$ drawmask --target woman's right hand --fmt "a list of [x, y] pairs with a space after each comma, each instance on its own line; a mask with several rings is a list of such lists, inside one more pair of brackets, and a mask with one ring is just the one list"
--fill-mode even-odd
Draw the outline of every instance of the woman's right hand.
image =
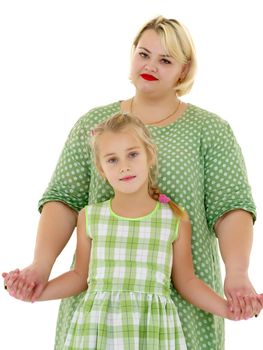
[[41, 270], [41, 268], [37, 266], [34, 263], [20, 271], [19, 269], [14, 270], [7, 273], [5, 272], [1, 275], [4, 279], [4, 284], [9, 294], [17, 299], [33, 302], [37, 300], [41, 294], [47, 283], [49, 275], [45, 272]]

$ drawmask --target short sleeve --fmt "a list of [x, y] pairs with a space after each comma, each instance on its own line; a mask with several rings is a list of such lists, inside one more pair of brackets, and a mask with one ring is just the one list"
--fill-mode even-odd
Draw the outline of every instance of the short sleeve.
[[39, 202], [39, 211], [41, 211], [44, 204], [49, 201], [59, 201], [63, 202], [73, 209], [78, 211], [84, 207], [88, 202], [88, 198], [90, 178], [90, 149], [88, 139], [88, 133], [87, 128], [84, 127], [83, 122], [83, 118], [80, 118], [71, 131], [65, 144], [52, 177], [50, 182], [47, 188]]
[[256, 210], [247, 176], [247, 173], [242, 153], [240, 147], [237, 142], [232, 130], [227, 122], [218, 117], [214, 117], [206, 121], [203, 126], [203, 139], [202, 143], [204, 160], [204, 198], [207, 221], [210, 230], [214, 233], [214, 226], [217, 220], [226, 212], [236, 209], [242, 209], [251, 213], [254, 222], [256, 218]]

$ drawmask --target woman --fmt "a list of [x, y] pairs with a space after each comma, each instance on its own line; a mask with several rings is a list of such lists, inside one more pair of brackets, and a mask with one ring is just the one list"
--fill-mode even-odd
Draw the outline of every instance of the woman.
[[[46, 285], [52, 266], [69, 239], [75, 227], [78, 211], [88, 203], [100, 202], [108, 199], [112, 194], [109, 186], [101, 180], [92, 164], [86, 136], [94, 126], [112, 114], [119, 111], [132, 113], [139, 117], [150, 129], [158, 148], [159, 168], [159, 182], [161, 190], [173, 200], [185, 208], [189, 213], [192, 225], [192, 248], [196, 274], [219, 293], [223, 293], [220, 278], [218, 243], [226, 268], [226, 276], [224, 286], [226, 296], [237, 317], [239, 316], [239, 296], [250, 295], [245, 312], [250, 316], [259, 312], [260, 306], [253, 297], [255, 291], [248, 277], [248, 266], [252, 240], [252, 228], [256, 213], [241, 152], [230, 128], [226, 122], [217, 116], [198, 107], [180, 101], [179, 97], [189, 92], [193, 84], [196, 68], [194, 48], [189, 35], [184, 27], [175, 20], [169, 20], [162, 17], [157, 17], [145, 25], [134, 39], [130, 78], [135, 87], [135, 94], [133, 98], [91, 110], [78, 121], [72, 130], [66, 143], [50, 183], [39, 204], [41, 214], [33, 263], [21, 272], [9, 274], [5, 281], [8, 289], [16, 291], [16, 297], [36, 299]], [[176, 301], [186, 339], [188, 349], [195, 350], [204, 349], [217, 350], [224, 349], [223, 320], [205, 313], [183, 301], [174, 290], [172, 296]], [[61, 349], [73, 313], [78, 303], [79, 297], [62, 300], [59, 314], [57, 328], [56, 349]]]

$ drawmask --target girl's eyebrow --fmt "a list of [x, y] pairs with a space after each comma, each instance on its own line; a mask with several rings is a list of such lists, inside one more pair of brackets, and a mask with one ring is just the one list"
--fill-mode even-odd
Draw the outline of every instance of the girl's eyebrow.
[[133, 146], [135, 147], [131, 147], [126, 150], [126, 151], [130, 152], [128, 151], [134, 150], [142, 148], [138, 146]]
[[[128, 152], [132, 150], [140, 149], [140, 147], [138, 146], [132, 146], [134, 147], [130, 147], [125, 150]], [[104, 155], [103, 158], [105, 158], [111, 156], [116, 155], [116, 153], [108, 153]]]
[[[147, 53], [151, 54], [151, 51], [146, 48], [142, 47], [138, 47], [138, 49], [142, 49], [146, 51]], [[158, 56], [171, 58], [173, 57], [167, 54], [161, 54]]]
[[107, 154], [106, 154], [102, 157], [104, 158], [115, 155], [115, 153], [109, 153]]

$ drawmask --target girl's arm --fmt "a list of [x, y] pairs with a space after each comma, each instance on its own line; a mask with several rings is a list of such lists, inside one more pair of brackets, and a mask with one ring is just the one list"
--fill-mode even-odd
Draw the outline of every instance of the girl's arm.
[[192, 258], [191, 241], [191, 225], [189, 220], [182, 220], [179, 227], [179, 232], [178, 239], [173, 244], [173, 257], [172, 280], [175, 288], [182, 296], [186, 300], [195, 306], [207, 312], [229, 319], [234, 319], [233, 315], [229, 310], [226, 300], [221, 297], [217, 294], [207, 285], [195, 275]]
[[91, 239], [87, 236], [86, 231], [86, 226], [85, 209], [82, 209], [80, 212], [77, 224], [77, 239], [76, 258], [75, 262], [74, 269], [63, 274], [54, 279], [50, 280], [40, 296], [37, 300], [40, 301], [66, 298], [71, 296], [76, 295], [87, 289], [87, 282], [89, 265], [91, 246]]

